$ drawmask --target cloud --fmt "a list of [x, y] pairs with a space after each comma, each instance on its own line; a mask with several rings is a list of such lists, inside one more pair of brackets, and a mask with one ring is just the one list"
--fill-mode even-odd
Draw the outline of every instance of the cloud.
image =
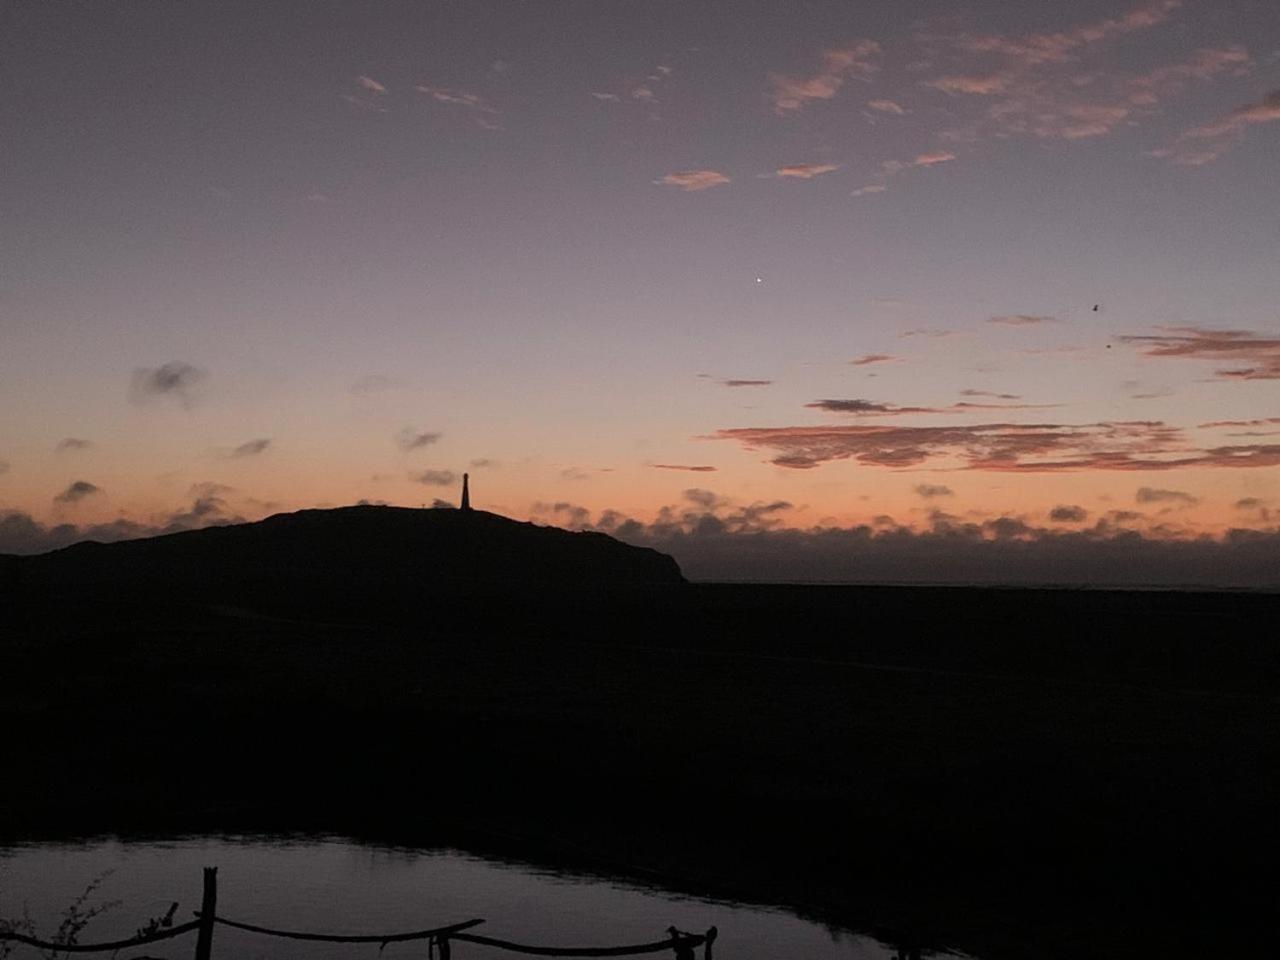
[[1058, 522], [1081, 523], [1087, 519], [1088, 513], [1084, 508], [1074, 505], [1060, 505], [1055, 507], [1050, 511], [1049, 516], [1052, 521]]
[[1101, 136], [1157, 112], [1162, 101], [1184, 90], [1191, 81], [1209, 82], [1224, 74], [1240, 74], [1252, 65], [1244, 47], [1196, 49], [1185, 61], [1159, 66], [1139, 75], [1117, 71], [1109, 60], [1090, 59], [1108, 43], [1164, 23], [1180, 5], [1176, 0], [1156, 0], [1137, 5], [1124, 14], [1059, 32], [1018, 35], [936, 35], [926, 38], [938, 57], [949, 65], [948, 71], [924, 81], [924, 85], [953, 97], [986, 100], [984, 111], [964, 129], [948, 132], [953, 139], [975, 139], [984, 134], [1000, 137], [1026, 135], [1044, 139], [1075, 140]]
[[1199, 499], [1188, 493], [1176, 490], [1153, 488], [1143, 486], [1136, 491], [1135, 501], [1140, 504], [1163, 503], [1177, 503], [1190, 506], [1200, 503]]
[[573, 529], [580, 529], [590, 525], [590, 511], [584, 507], [565, 501], [550, 503], [538, 501], [532, 505], [531, 512], [536, 515], [550, 516], [560, 525]]
[[866, 80], [879, 70], [878, 60], [881, 52], [880, 45], [874, 41], [865, 39], [822, 52], [818, 70], [808, 77], [795, 77], [773, 73], [768, 76], [771, 87], [769, 98], [777, 114], [782, 115], [799, 110], [811, 100], [832, 100], [849, 77]]
[[775, 175], [780, 178], [801, 179], [808, 180], [820, 175], [841, 169], [841, 164], [797, 164], [784, 166], [776, 170]]
[[501, 465], [498, 461], [488, 458], [477, 458], [471, 460], [469, 466], [474, 469], [496, 469]]
[[886, 184], [870, 184], [851, 191], [851, 196], [860, 196], [884, 193], [887, 189]]
[[244, 518], [231, 512], [224, 497], [232, 489], [212, 482], [192, 485], [189, 493], [192, 503], [170, 514], [157, 517], [146, 523], [121, 518], [104, 524], [82, 526], [66, 523], [47, 526], [21, 511], [0, 512], [0, 552], [25, 555], [43, 553], [86, 540], [108, 542], [152, 536], [190, 529], [244, 522]]
[[55, 448], [55, 452], [59, 453], [80, 451], [92, 448], [95, 445], [90, 441], [86, 439], [68, 437], [60, 441]]
[[427, 470], [410, 474], [410, 479], [421, 484], [435, 486], [450, 486], [456, 484], [460, 478], [452, 470]]
[[926, 167], [955, 160], [956, 156], [953, 152], [940, 150], [918, 154], [908, 165], [912, 167]]
[[170, 361], [158, 367], [145, 367], [136, 369], [133, 374], [130, 389], [130, 398], [137, 403], [144, 403], [156, 400], [172, 400], [177, 402], [185, 409], [190, 409], [198, 398], [197, 389], [207, 376], [206, 372], [188, 363], [180, 361]]
[[461, 90], [423, 85], [416, 85], [413, 90], [428, 96], [434, 101], [464, 108], [469, 111], [495, 116], [500, 114], [501, 110], [491, 104], [481, 95]]
[[386, 391], [398, 385], [398, 381], [391, 377], [380, 374], [368, 374], [359, 378], [351, 385], [350, 390], [353, 394], [364, 395]]
[[811, 402], [804, 406], [809, 409], [817, 409], [833, 413], [852, 414], [862, 416], [891, 416], [915, 414], [961, 414], [992, 410], [1049, 409], [1059, 405], [1053, 404], [996, 404], [960, 402], [941, 407], [911, 406], [901, 406], [862, 399], [825, 399]]
[[668, 464], [656, 463], [650, 465], [654, 468], [658, 469], [682, 471], [697, 472], [715, 472], [719, 469], [715, 466], [705, 465], [690, 465]]
[[753, 379], [726, 379], [720, 381], [721, 385], [732, 388], [769, 386], [773, 384], [773, 380]]
[[914, 492], [919, 496], [926, 499], [930, 499], [940, 497], [953, 496], [953, 491], [948, 487], [943, 485], [929, 484], [920, 484], [914, 487]]
[[1243, 427], [1266, 426], [1280, 424], [1280, 417], [1265, 418], [1242, 420], [1224, 420], [1204, 422], [1198, 425], [1200, 429], [1230, 427]]
[[981, 397], [1005, 400], [1021, 400], [1022, 396], [1006, 393], [1001, 393], [984, 390], [968, 388], [960, 390], [960, 395], [971, 397]]
[[232, 450], [230, 454], [231, 458], [244, 458], [260, 454], [266, 451], [272, 445], [272, 440], [268, 438], [258, 438], [243, 443]]
[[1120, 342], [1142, 347], [1144, 356], [1162, 358], [1186, 358], [1218, 361], [1244, 365], [1214, 370], [1217, 379], [1236, 380], [1261, 380], [1280, 379], [1280, 335], [1265, 336], [1242, 330], [1219, 330], [1190, 326], [1164, 327], [1169, 332], [1158, 335], [1126, 335], [1118, 338]]
[[889, 517], [850, 526], [814, 526], [801, 529], [782, 525], [792, 509], [785, 501], [740, 505], [709, 490], [688, 491], [680, 503], [664, 507], [647, 523], [607, 508], [592, 523], [590, 511], [573, 504], [540, 505], [552, 522], [606, 532], [626, 542], [660, 550], [674, 556], [690, 579], [708, 581], [1103, 585], [1114, 586], [1189, 585], [1275, 588], [1280, 585], [1280, 570], [1273, 561], [1280, 549], [1280, 531], [1236, 529], [1217, 537], [1179, 536], [1159, 527], [1143, 533], [1120, 524], [1144, 519], [1131, 511], [1115, 511], [1084, 528], [1039, 527], [1018, 516], [997, 516], [965, 523], [938, 513], [923, 527], [902, 526]]
[[225, 496], [235, 491], [231, 487], [213, 482], [205, 482], [192, 485], [188, 494], [192, 499], [190, 506], [175, 512], [164, 520], [156, 533], [169, 533], [192, 529], [244, 522], [244, 518], [231, 512]]
[[652, 182], [659, 185], [674, 186], [685, 192], [691, 192], [704, 190], [731, 182], [729, 177], [717, 171], [708, 169], [695, 169], [674, 172], [667, 174], [660, 179]]
[[895, 101], [887, 99], [877, 99], [868, 101], [867, 106], [873, 110], [882, 113], [894, 115], [904, 115], [907, 111]]
[[989, 323], [1013, 326], [1020, 326], [1037, 325], [1057, 322], [1055, 317], [1044, 315], [1015, 314], [1017, 315], [1000, 315], [988, 317]]
[[443, 434], [439, 432], [419, 432], [410, 427], [405, 427], [396, 435], [395, 442], [402, 451], [410, 451], [424, 448], [438, 442]]
[[[1280, 444], [1259, 444], [1196, 448], [1189, 446], [1182, 431], [1155, 420], [1082, 424], [1024, 424], [996, 423], [950, 426], [861, 425], [758, 427], [723, 429], [707, 438], [733, 441], [748, 449], [770, 451], [772, 464], [795, 469], [813, 469], [830, 462], [851, 459], [863, 465], [901, 468], [946, 462], [959, 469], [1010, 473], [1098, 471], [1146, 472], [1196, 467], [1280, 467]], [[844, 401], [854, 407], [839, 412], [883, 414], [867, 401]]]
[[893, 361], [902, 359], [896, 356], [884, 354], [867, 354], [850, 361], [850, 365], [861, 366]]
[[355, 82], [359, 87], [376, 95], [386, 95], [387, 89], [384, 85], [373, 79], [365, 75], [357, 76]]
[[88, 497], [102, 492], [101, 488], [90, 482], [82, 480], [78, 480], [73, 482], [64, 490], [53, 498], [55, 502], [65, 504], [74, 504]]
[[1186, 166], [1200, 166], [1213, 162], [1234, 147], [1244, 136], [1249, 126], [1280, 121], [1280, 88], [1270, 92], [1258, 101], [1239, 107], [1206, 124], [1184, 131], [1169, 147], [1151, 152], [1152, 156], [1170, 159], [1175, 164]]

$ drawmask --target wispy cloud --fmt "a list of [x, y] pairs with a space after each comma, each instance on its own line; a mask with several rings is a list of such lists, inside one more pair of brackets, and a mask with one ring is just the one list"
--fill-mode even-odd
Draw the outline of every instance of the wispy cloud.
[[433, 101], [462, 109], [470, 116], [477, 126], [487, 130], [498, 130], [502, 127], [497, 119], [503, 112], [480, 94], [458, 89], [419, 84], [414, 87], [415, 91], [430, 97]]
[[806, 180], [841, 169], [841, 165], [828, 163], [818, 164], [812, 163], [808, 164], [794, 164], [781, 167], [774, 172], [776, 177], [786, 179], [801, 179]]
[[924, 81], [924, 85], [952, 96], [986, 101], [984, 112], [966, 129], [949, 132], [956, 139], [974, 139], [985, 134], [997, 136], [1027, 135], [1043, 139], [1075, 140], [1101, 136], [1156, 112], [1162, 101], [1182, 91], [1191, 81], [1209, 82], [1224, 74], [1237, 74], [1251, 67], [1251, 58], [1243, 47], [1197, 49], [1184, 61], [1163, 65], [1140, 74], [1122, 73], [1100, 59], [1090, 60], [1109, 43], [1165, 23], [1181, 5], [1177, 0], [1149, 0], [1116, 17], [1107, 18], [1058, 32], [1017, 35], [934, 34], [924, 39], [949, 69]]
[[177, 402], [185, 409], [190, 409], [198, 400], [198, 389], [207, 376], [206, 372], [186, 362], [172, 361], [157, 367], [138, 368], [133, 375], [130, 388], [130, 397], [134, 402], [144, 403], [156, 400], [169, 400]]
[[952, 161], [956, 159], [956, 155], [950, 151], [940, 150], [918, 154], [908, 165], [911, 167], [926, 167], [948, 162]]
[[59, 453], [80, 451], [89, 449], [93, 447], [93, 443], [86, 439], [68, 437], [60, 441], [55, 448], [55, 452]]
[[501, 114], [500, 110], [479, 94], [457, 89], [438, 87], [427, 85], [416, 85], [413, 90], [429, 96], [434, 101], [460, 107], [473, 111], [494, 115]]
[[818, 70], [811, 75], [798, 77], [774, 73], [769, 75], [770, 89], [769, 97], [775, 111], [781, 115], [796, 111], [813, 100], [829, 100], [835, 97], [848, 78], [867, 79], [879, 70], [880, 45], [874, 41], [865, 39], [822, 52]]
[[716, 472], [719, 468], [709, 465], [690, 465], [674, 464], [656, 463], [650, 465], [656, 469], [705, 473], [706, 472]]
[[268, 438], [257, 438], [241, 444], [233, 449], [230, 454], [230, 458], [244, 458], [254, 456], [264, 452], [272, 445], [272, 440]]
[[1210, 429], [1227, 427], [1232, 428], [1257, 427], [1268, 426], [1280, 424], [1280, 417], [1270, 417], [1239, 420], [1223, 420], [1203, 422], [1197, 425], [1202, 429]]
[[1228, 380], [1261, 380], [1280, 379], [1280, 336], [1266, 336], [1243, 330], [1221, 330], [1192, 326], [1165, 327], [1166, 333], [1155, 335], [1125, 335], [1118, 338], [1120, 342], [1140, 347], [1146, 357], [1198, 359], [1232, 363], [1238, 365], [1214, 370], [1216, 378]]
[[903, 115], [908, 112], [901, 105], [894, 101], [889, 99], [877, 99], [868, 101], [867, 106], [873, 110], [882, 113], [893, 115]]
[[885, 161], [881, 164], [879, 173], [873, 182], [851, 192], [852, 197], [886, 192], [889, 179], [909, 170], [919, 168], [927, 168], [957, 160], [956, 154], [948, 150], [935, 150], [922, 153], [907, 161], [893, 160]]
[[450, 470], [426, 470], [410, 474], [410, 479], [418, 483], [431, 486], [450, 486], [458, 482], [459, 478], [457, 474]]
[[395, 436], [396, 444], [403, 451], [410, 451], [424, 448], [438, 442], [443, 434], [439, 432], [420, 432], [410, 427], [405, 427]]
[[350, 391], [355, 394], [371, 394], [385, 391], [393, 388], [399, 384], [394, 378], [380, 374], [367, 374], [358, 379], [350, 386]]
[[967, 388], [960, 391], [960, 396], [975, 397], [981, 397], [1004, 400], [1022, 400], [1021, 396], [1008, 393], [1002, 393], [978, 389]]
[[694, 169], [670, 173], [653, 182], [660, 185], [676, 187], [685, 192], [695, 192], [730, 183], [730, 178], [721, 172], [709, 169]]
[[755, 387], [771, 386], [774, 381], [762, 379], [725, 379], [720, 381], [721, 385], [732, 388]]
[[944, 406], [904, 406], [861, 399], [823, 399], [806, 404], [805, 408], [866, 417], [877, 417], [924, 414], [964, 414], [1000, 410], [1051, 409], [1059, 404], [987, 403], [959, 402]]
[[55, 502], [62, 504], [74, 504], [88, 497], [102, 492], [101, 488], [90, 482], [82, 480], [76, 480], [53, 498]]
[[1280, 90], [1274, 90], [1258, 101], [1237, 108], [1209, 123], [1185, 131], [1169, 147], [1150, 152], [1152, 156], [1167, 158], [1178, 165], [1189, 166], [1201, 166], [1212, 162], [1227, 152], [1241, 140], [1250, 126], [1280, 121]]
[[356, 78], [356, 84], [363, 89], [377, 95], [385, 95], [388, 89], [381, 83], [365, 75], [361, 75]]
[[1012, 315], [998, 315], [989, 317], [988, 322], [996, 324], [1014, 326], [1026, 326], [1057, 322], [1055, 317], [1045, 315], [1016, 314]]
[[881, 354], [865, 354], [851, 361], [850, 364], [856, 366], [863, 366], [900, 360], [901, 358], [893, 355]]
[[771, 451], [773, 464], [794, 469], [812, 469], [829, 462], [848, 459], [870, 466], [907, 468], [942, 462], [958, 469], [1010, 473], [1101, 471], [1145, 472], [1197, 467], [1272, 467], [1280, 465], [1280, 444], [1257, 444], [1198, 448], [1190, 446], [1181, 430], [1157, 421], [1079, 423], [1075, 424], [1023, 424], [995, 423], [955, 426], [846, 425], [733, 428], [718, 431], [710, 438], [734, 441], [747, 448]]

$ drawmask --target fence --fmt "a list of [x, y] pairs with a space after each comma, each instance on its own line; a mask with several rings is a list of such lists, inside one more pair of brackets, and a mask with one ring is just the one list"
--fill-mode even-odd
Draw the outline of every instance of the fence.
[[673, 951], [675, 960], [696, 960], [696, 947], [703, 947], [703, 960], [712, 960], [712, 949], [718, 930], [714, 925], [703, 934], [691, 934], [669, 926], [667, 939], [644, 944], [602, 947], [548, 947], [523, 944], [467, 932], [485, 921], [481, 919], [472, 919], [426, 930], [387, 934], [355, 935], [336, 935], [274, 929], [231, 920], [216, 915], [217, 867], [204, 869], [202, 903], [194, 921], [150, 932], [125, 940], [92, 944], [50, 942], [13, 931], [0, 929], [0, 941], [15, 942], [62, 953], [114, 952], [179, 937], [192, 932], [197, 932], [194, 960], [211, 960], [214, 927], [220, 925], [262, 935], [295, 940], [337, 943], [377, 943], [383, 946], [390, 943], [427, 940], [429, 958], [439, 955], [440, 960], [451, 960], [452, 945], [461, 942], [473, 943], [520, 954], [551, 957], [607, 957], [630, 956]]

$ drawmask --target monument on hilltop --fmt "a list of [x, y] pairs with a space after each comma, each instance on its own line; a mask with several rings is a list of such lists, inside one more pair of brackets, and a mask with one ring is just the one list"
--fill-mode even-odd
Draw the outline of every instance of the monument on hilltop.
[[464, 472], [462, 491], [460, 505], [460, 509], [464, 511], [471, 511], [469, 492], [469, 474]]

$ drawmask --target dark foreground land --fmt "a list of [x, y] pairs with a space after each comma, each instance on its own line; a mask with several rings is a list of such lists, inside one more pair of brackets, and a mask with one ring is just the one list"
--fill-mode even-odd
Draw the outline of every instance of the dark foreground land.
[[180, 599], [77, 600], [34, 591], [8, 597], [0, 617], [0, 718], [4, 732], [0, 828], [11, 837], [53, 837], [104, 831], [315, 830], [397, 842], [440, 843], [636, 877], [694, 891], [790, 905], [828, 921], [995, 957], [1222, 955], [1241, 948], [1274, 950], [1280, 812], [1280, 598], [1257, 595], [669, 584], [636, 589], [425, 596], [420, 609], [372, 610], [354, 596], [327, 599], [310, 612], [264, 597], [256, 610]]

